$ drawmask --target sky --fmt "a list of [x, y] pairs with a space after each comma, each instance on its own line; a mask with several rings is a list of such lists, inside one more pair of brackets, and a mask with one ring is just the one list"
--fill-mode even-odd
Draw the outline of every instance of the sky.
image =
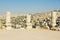
[[53, 10], [59, 10], [60, 8], [60, 0], [0, 0], [0, 14], [7, 13], [5, 12], [10, 11], [12, 13], [34, 13], [41, 12], [45, 12]]

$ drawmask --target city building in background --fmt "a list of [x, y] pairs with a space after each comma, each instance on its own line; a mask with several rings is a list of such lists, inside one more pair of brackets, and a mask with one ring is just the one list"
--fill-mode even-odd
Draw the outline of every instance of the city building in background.
[[13, 15], [9, 12], [5, 13], [7, 14], [1, 17], [0, 18], [0, 29], [8, 29], [6, 30], [13, 29], [47, 29], [56, 28], [60, 28], [60, 12], [58, 11], [50, 11], [52, 12], [40, 13], [28, 14], [24, 14], [14, 15], [16, 16]]

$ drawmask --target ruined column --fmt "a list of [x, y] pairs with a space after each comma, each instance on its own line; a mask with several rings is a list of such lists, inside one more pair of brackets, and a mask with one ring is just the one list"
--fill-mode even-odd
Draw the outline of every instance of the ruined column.
[[6, 16], [6, 28], [7, 30], [11, 29], [11, 17], [9, 16], [11, 16], [9, 11], [8, 13], [7, 11]]
[[0, 17], [0, 29], [2, 29], [2, 22]]
[[30, 21], [31, 21], [31, 15], [28, 14], [27, 17], [27, 29], [31, 29], [32, 27], [32, 25]]
[[52, 18], [51, 22], [52, 20], [51, 24], [53, 28], [56, 26], [56, 12], [52, 12], [51, 14]]

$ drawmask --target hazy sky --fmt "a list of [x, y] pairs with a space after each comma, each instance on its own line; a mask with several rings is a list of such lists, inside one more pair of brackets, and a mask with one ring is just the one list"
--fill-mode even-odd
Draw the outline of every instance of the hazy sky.
[[0, 0], [0, 13], [6, 13], [4, 12], [9, 11], [13, 13], [26, 13], [39, 12], [43, 12], [53, 10], [60, 9], [60, 0]]

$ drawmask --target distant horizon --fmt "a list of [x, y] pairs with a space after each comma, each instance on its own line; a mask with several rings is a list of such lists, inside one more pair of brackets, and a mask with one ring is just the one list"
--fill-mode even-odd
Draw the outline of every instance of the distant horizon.
[[[56, 11], [54, 10], [50, 10], [50, 11], [38, 12], [26, 13], [13, 13], [10, 11], [5, 11], [4, 13], [0, 13], [0, 15], [4, 15], [8, 12], [10, 12], [12, 14], [30, 14], [41, 13], [47, 13], [52, 11]], [[60, 12], [60, 10], [55, 10], [58, 11]]]
[[60, 0], [0, 0], [0, 14], [4, 14], [8, 11], [14, 14], [16, 14], [19, 13], [17, 14], [24, 13], [35, 13], [46, 12], [54, 10], [60, 10]]

